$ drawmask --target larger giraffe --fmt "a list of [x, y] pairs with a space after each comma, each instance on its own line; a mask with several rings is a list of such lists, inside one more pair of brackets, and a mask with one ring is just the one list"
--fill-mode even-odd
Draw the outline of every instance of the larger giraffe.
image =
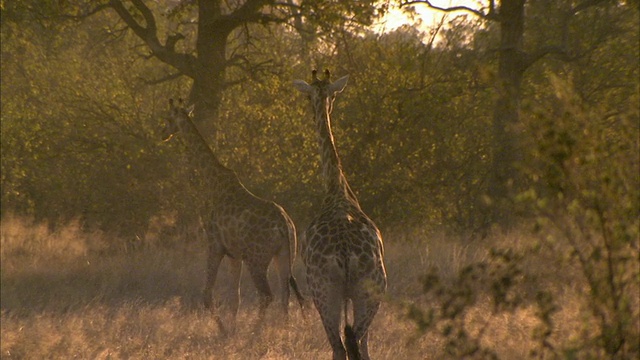
[[162, 132], [163, 139], [167, 141], [179, 132], [189, 152], [189, 158], [195, 168], [201, 171], [202, 177], [200, 183], [210, 188], [211, 192], [204, 195], [210, 195], [205, 206], [209, 223], [206, 229], [209, 245], [206, 284], [204, 290], [204, 303], [206, 308], [212, 308], [213, 290], [221, 261], [226, 255], [230, 259], [232, 280], [237, 289], [232, 300], [232, 313], [235, 318], [239, 304], [239, 287], [242, 263], [245, 264], [260, 295], [260, 314], [264, 312], [273, 299], [267, 276], [269, 264], [274, 260], [280, 280], [283, 310], [287, 314], [290, 294], [289, 285], [293, 288], [301, 306], [304, 302], [292, 273], [292, 268], [296, 253], [296, 232], [293, 222], [283, 208], [276, 203], [259, 198], [245, 188], [234, 171], [222, 165], [191, 118], [191, 112], [185, 108], [181, 99], [177, 104], [170, 99], [170, 115]]
[[[314, 69], [311, 85], [301, 80], [294, 81], [295, 88], [309, 96], [314, 114], [319, 144], [325, 192], [321, 210], [311, 223], [306, 231], [307, 244], [303, 251], [303, 258], [307, 268], [307, 281], [316, 307], [319, 313], [333, 351], [333, 359], [345, 359], [348, 353], [350, 359], [369, 359], [368, 346], [368, 329], [380, 306], [381, 296], [386, 290], [387, 283], [385, 267], [383, 261], [383, 245], [381, 235], [375, 224], [362, 210], [344, 175], [331, 130], [330, 115], [336, 94], [342, 91], [346, 85], [349, 76], [343, 77], [334, 82], [330, 81], [329, 71], [325, 71], [325, 79], [319, 80]], [[347, 300], [351, 300], [353, 307], [353, 327], [347, 323]], [[340, 335], [342, 313], [345, 317], [345, 333], [346, 351]]]

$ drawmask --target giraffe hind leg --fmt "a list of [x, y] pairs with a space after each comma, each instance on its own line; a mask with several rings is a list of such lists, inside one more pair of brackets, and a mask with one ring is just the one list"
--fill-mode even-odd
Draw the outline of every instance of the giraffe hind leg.
[[214, 246], [216, 245], [211, 245], [209, 251], [207, 263], [207, 277], [205, 287], [203, 291], [203, 300], [205, 308], [211, 310], [214, 308], [213, 303], [213, 291], [220, 263], [224, 256], [225, 255]]
[[[314, 294], [314, 303], [319, 313], [328, 339], [333, 351], [333, 360], [346, 360], [346, 351], [340, 335], [340, 330], [343, 299], [342, 293], [336, 289], [333, 291], [325, 291], [326, 296], [317, 296], [320, 294]], [[321, 302], [323, 301], [328, 301], [325, 303]]]
[[359, 350], [362, 359], [369, 360], [370, 358], [368, 350], [368, 330], [380, 306], [380, 300], [373, 298], [368, 294], [364, 294], [353, 299], [354, 320], [353, 321], [353, 330], [357, 344], [359, 344]]
[[231, 285], [233, 288], [231, 293], [230, 304], [230, 312], [234, 320], [237, 315], [240, 302], [240, 283], [242, 271], [242, 262], [241, 260], [229, 258]]
[[268, 263], [267, 266], [258, 266], [254, 265], [248, 266], [251, 277], [260, 295], [260, 316], [263, 317], [268, 307], [273, 300], [273, 296], [271, 290], [268, 280], [267, 275]]
[[288, 251], [281, 251], [274, 259], [274, 263], [278, 276], [280, 284], [281, 298], [284, 313], [288, 315], [288, 309], [290, 294], [289, 283], [289, 279], [292, 278], [291, 269], [289, 262], [290, 260]]

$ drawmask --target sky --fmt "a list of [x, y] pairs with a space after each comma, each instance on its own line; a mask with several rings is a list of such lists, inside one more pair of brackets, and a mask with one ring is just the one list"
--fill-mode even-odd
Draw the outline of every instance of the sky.
[[[435, 24], [440, 21], [443, 16], [450, 18], [455, 17], [456, 13], [446, 13], [432, 9], [425, 5], [419, 4], [414, 5], [415, 13], [415, 18], [413, 18], [397, 6], [397, 1], [389, 0], [389, 11], [385, 17], [379, 21], [374, 27], [377, 32], [384, 32], [391, 31], [403, 25], [420, 26], [423, 30], [427, 30]], [[486, 1], [476, 0], [430, 0], [434, 6], [445, 7], [449, 7], [461, 5], [467, 6], [474, 9], [481, 9]]]

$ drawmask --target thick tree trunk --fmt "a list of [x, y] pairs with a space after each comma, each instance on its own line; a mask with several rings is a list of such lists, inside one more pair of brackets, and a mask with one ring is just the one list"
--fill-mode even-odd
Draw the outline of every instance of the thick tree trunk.
[[203, 133], [209, 140], [215, 139], [219, 110], [224, 89], [226, 64], [226, 56], [227, 38], [232, 30], [221, 21], [221, 11], [219, 1], [204, 1], [199, 1], [198, 32], [196, 44], [197, 57], [195, 75], [190, 95], [190, 100], [195, 106], [196, 123], [200, 126]]
[[493, 152], [492, 163], [487, 192], [490, 199], [487, 222], [503, 224], [509, 222], [506, 204], [514, 194], [514, 187], [518, 179], [516, 165], [521, 159], [521, 152], [518, 148], [518, 137], [514, 130], [519, 122], [520, 94], [524, 68], [523, 36], [524, 32], [524, 10], [525, 0], [502, 0], [499, 13], [500, 29], [501, 33], [499, 55], [498, 81], [497, 85], [498, 95], [494, 106], [493, 123]]

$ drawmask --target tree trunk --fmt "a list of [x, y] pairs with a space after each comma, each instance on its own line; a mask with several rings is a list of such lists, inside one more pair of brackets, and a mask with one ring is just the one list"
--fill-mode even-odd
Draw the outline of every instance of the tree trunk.
[[196, 45], [197, 57], [195, 74], [189, 100], [195, 107], [196, 122], [205, 136], [210, 140], [215, 139], [219, 110], [224, 89], [226, 64], [226, 56], [227, 38], [232, 30], [219, 21], [221, 17], [221, 13], [219, 1], [204, 1], [199, 1], [198, 30]]
[[489, 205], [487, 223], [495, 223], [504, 224], [509, 222], [507, 207], [506, 204], [514, 193], [514, 186], [517, 179], [516, 165], [522, 158], [520, 151], [517, 146], [518, 137], [514, 130], [519, 122], [520, 92], [524, 69], [523, 35], [524, 31], [524, 10], [525, 0], [502, 0], [499, 14], [500, 30], [500, 41], [497, 90], [498, 94], [494, 107], [493, 122], [493, 152], [492, 163], [487, 192], [490, 200]]

